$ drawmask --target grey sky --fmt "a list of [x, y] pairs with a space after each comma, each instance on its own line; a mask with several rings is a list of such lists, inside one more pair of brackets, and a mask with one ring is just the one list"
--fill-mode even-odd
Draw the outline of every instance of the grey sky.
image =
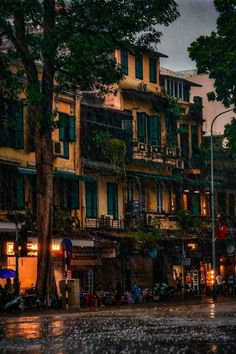
[[187, 49], [191, 42], [192, 42], [201, 35], [207, 35], [216, 29], [216, 22], [217, 14], [212, 0], [176, 0], [179, 6], [180, 17], [168, 27], [160, 28], [163, 34], [160, 45], [158, 45], [158, 50], [163, 53], [168, 55], [169, 58], [161, 60], [161, 65], [173, 70], [186, 70], [195, 68], [195, 63], [189, 59]]

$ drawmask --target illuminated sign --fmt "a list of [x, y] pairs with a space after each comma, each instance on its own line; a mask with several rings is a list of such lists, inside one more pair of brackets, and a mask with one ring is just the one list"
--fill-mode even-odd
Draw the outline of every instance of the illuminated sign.
[[27, 256], [38, 256], [38, 243], [36, 242], [29, 242], [31, 243], [27, 243]]

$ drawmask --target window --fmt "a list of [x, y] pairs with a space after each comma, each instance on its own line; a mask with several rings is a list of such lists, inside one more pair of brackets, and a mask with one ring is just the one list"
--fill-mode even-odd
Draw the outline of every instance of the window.
[[138, 140], [138, 142], [139, 142], [152, 145], [160, 146], [161, 144], [161, 127], [160, 118], [157, 116], [148, 116], [147, 114], [138, 112], [137, 115]]
[[190, 96], [190, 89], [188, 85], [184, 84], [183, 87], [183, 100], [189, 102]]
[[162, 213], [164, 210], [164, 201], [163, 186], [161, 184], [157, 184], [157, 211], [158, 213]]
[[179, 82], [178, 87], [178, 96], [179, 98], [183, 98], [183, 86], [181, 82]]
[[147, 118], [148, 136], [148, 143], [151, 145], [161, 146], [161, 127], [160, 120], [158, 116], [148, 116]]
[[122, 48], [121, 51], [121, 68], [122, 72], [124, 75], [128, 75], [128, 51], [126, 49]]
[[135, 74], [136, 78], [141, 79], [142, 81], [143, 77], [143, 59], [142, 55], [138, 55], [136, 56], [135, 57]]
[[18, 102], [9, 100], [4, 98], [0, 97], [0, 146], [4, 146], [19, 149], [24, 149], [24, 143], [23, 112], [23, 105]]
[[86, 217], [89, 218], [97, 218], [97, 186], [96, 182], [87, 182], [85, 183], [86, 201]]
[[61, 205], [62, 209], [71, 210], [75, 210], [79, 209], [79, 186], [78, 181], [60, 180], [61, 200]]
[[107, 211], [108, 215], [112, 215], [114, 219], [118, 219], [118, 187], [116, 183], [107, 183]]
[[150, 82], [153, 83], [157, 83], [157, 60], [154, 58], [150, 58], [149, 61], [149, 72]]
[[74, 141], [75, 141], [75, 117], [73, 116], [68, 116], [70, 115], [64, 113], [60, 113], [59, 116], [59, 140], [63, 142], [64, 148], [64, 157], [65, 159], [69, 159], [69, 142]]
[[137, 120], [138, 138], [138, 142], [146, 144], [147, 140], [146, 120], [147, 118], [147, 116], [145, 115], [147, 114], [138, 112], [137, 115]]
[[17, 173], [15, 168], [9, 166], [9, 167], [5, 165], [1, 165], [0, 168], [0, 209], [5, 210], [9, 210], [22, 209], [25, 207], [24, 188], [24, 175]]

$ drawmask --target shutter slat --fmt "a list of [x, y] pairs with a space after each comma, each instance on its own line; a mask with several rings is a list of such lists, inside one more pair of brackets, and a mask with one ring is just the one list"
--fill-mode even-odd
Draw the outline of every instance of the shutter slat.
[[69, 141], [75, 141], [75, 118], [74, 116], [70, 116], [69, 119]]

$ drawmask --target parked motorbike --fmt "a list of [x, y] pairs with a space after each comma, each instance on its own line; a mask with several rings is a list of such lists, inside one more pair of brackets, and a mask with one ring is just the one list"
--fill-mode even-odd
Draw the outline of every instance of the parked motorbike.
[[132, 295], [135, 303], [141, 303], [142, 301], [142, 292], [140, 287], [136, 284], [133, 286]]
[[142, 301], [145, 302], [149, 302], [153, 300], [153, 293], [152, 289], [146, 288], [142, 290]]
[[104, 306], [110, 305], [114, 305], [115, 303], [115, 294], [111, 292], [104, 292], [101, 298], [101, 301]]
[[26, 294], [22, 295], [9, 297], [4, 300], [4, 303], [2, 308], [4, 311], [8, 311], [21, 310], [32, 308], [40, 308], [42, 305], [40, 300], [37, 294]]
[[131, 292], [130, 291], [126, 291], [124, 294], [124, 295], [121, 296], [121, 304], [130, 304], [134, 303], [134, 300]]
[[174, 287], [169, 285], [165, 283], [157, 283], [159, 284], [155, 284], [153, 288], [153, 292], [154, 300], [157, 299], [155, 300], [169, 299], [173, 298], [174, 295], [176, 290]]

